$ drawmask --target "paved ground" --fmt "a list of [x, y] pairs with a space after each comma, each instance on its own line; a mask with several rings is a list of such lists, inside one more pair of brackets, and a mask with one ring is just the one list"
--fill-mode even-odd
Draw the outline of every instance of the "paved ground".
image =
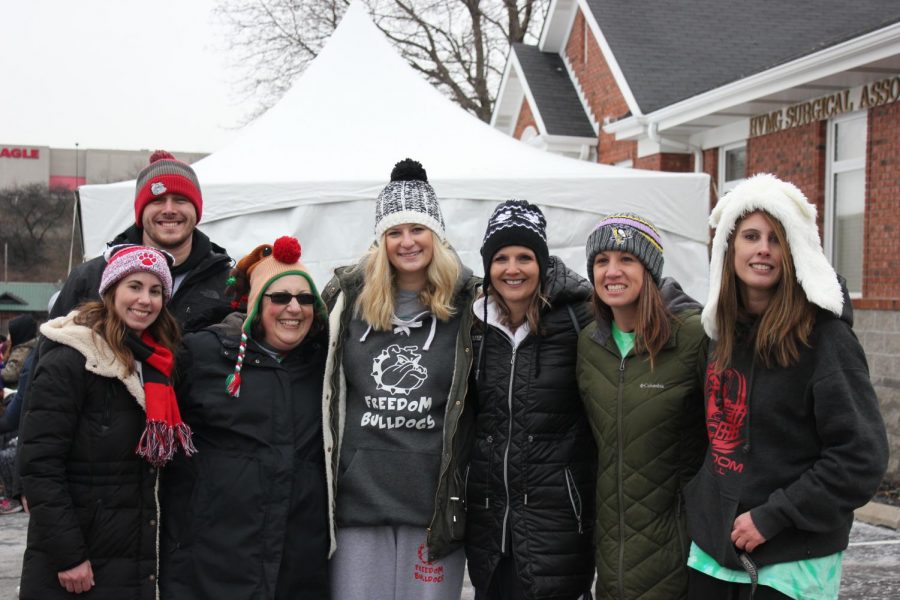
[[[845, 552], [841, 600], [895, 600], [900, 597], [900, 531], [870, 525], [857, 521], [852, 531], [850, 548]], [[24, 513], [0, 516], [0, 600], [14, 600], [20, 572], [28, 519]], [[474, 600], [474, 594], [467, 581], [460, 600]]]

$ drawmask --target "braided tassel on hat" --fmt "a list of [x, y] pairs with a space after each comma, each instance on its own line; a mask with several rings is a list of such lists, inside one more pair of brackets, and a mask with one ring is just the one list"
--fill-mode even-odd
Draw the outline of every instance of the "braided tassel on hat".
[[242, 331], [237, 360], [234, 372], [227, 377], [226, 382], [226, 388], [229, 394], [233, 397], [239, 397], [241, 382], [241, 371], [246, 351], [248, 337], [246, 332]]

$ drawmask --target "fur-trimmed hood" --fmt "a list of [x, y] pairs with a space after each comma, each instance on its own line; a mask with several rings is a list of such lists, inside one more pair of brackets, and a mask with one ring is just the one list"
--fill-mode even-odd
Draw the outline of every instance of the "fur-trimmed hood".
[[40, 327], [40, 332], [48, 339], [59, 344], [73, 348], [85, 357], [85, 369], [90, 372], [103, 377], [119, 379], [134, 398], [142, 409], [146, 410], [144, 390], [137, 372], [128, 374], [126, 366], [117, 359], [110, 348], [103, 339], [93, 333], [91, 329], [83, 325], [75, 324], [74, 319], [78, 312], [73, 310], [68, 315], [51, 320]]
[[798, 282], [811, 303], [838, 316], [842, 314], [844, 299], [837, 274], [825, 256], [816, 223], [817, 210], [797, 187], [770, 174], [758, 174], [744, 181], [723, 197], [712, 211], [709, 221], [710, 226], [716, 229], [711, 254], [709, 296], [702, 314], [702, 323], [709, 338], [717, 339], [716, 319], [718, 298], [727, 246], [737, 222], [742, 216], [758, 210], [765, 211], [780, 222], [785, 230]]

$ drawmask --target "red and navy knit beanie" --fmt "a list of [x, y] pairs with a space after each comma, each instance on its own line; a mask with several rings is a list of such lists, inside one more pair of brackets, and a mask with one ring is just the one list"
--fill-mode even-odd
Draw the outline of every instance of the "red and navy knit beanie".
[[169, 152], [162, 150], [157, 150], [151, 156], [148, 165], [141, 171], [136, 180], [135, 213], [136, 226], [141, 227], [142, 212], [148, 203], [167, 194], [175, 194], [185, 197], [194, 205], [197, 215], [197, 223], [201, 220], [203, 202], [198, 178], [190, 165], [177, 159]]

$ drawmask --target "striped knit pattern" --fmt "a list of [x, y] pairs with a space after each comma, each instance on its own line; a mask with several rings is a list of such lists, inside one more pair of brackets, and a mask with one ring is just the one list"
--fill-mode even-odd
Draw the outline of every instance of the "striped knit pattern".
[[595, 228], [589, 237], [586, 244], [587, 270], [589, 278], [593, 284], [593, 263], [597, 254], [604, 251], [617, 251], [629, 253], [637, 257], [650, 273], [656, 283], [660, 283], [664, 261], [662, 242], [658, 231], [650, 221], [633, 213], [618, 213], [605, 218]]
[[119, 245], [109, 249], [106, 256], [107, 264], [102, 274], [99, 289], [100, 296], [113, 285], [127, 276], [139, 272], [145, 272], [156, 276], [162, 284], [165, 303], [170, 300], [173, 292], [173, 284], [168, 260], [162, 251], [151, 247], [135, 245]]
[[187, 163], [174, 159], [161, 159], [151, 163], [142, 170], [136, 180], [135, 215], [137, 227], [141, 227], [141, 217], [144, 209], [149, 202], [166, 194], [176, 194], [187, 198], [195, 207], [197, 214], [197, 222], [201, 220], [203, 203], [199, 182], [195, 172]]
[[376, 239], [380, 239], [383, 233], [392, 227], [409, 223], [421, 224], [427, 227], [437, 234], [441, 240], [445, 240], [445, 225], [438, 200], [432, 187], [428, 182], [416, 180], [393, 181], [386, 186], [379, 195], [376, 201], [375, 226], [375, 233]]

